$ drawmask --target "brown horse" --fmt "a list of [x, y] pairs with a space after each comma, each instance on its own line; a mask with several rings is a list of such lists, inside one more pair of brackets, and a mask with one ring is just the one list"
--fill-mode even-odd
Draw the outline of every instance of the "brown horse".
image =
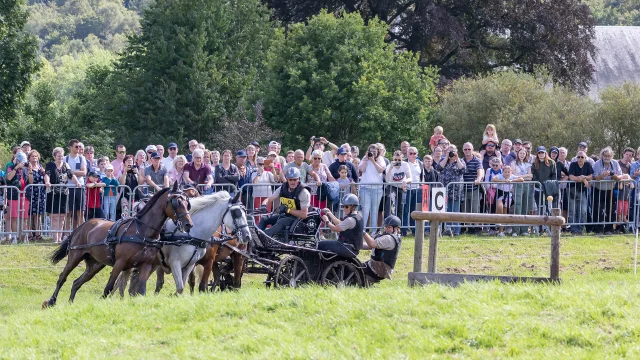
[[[208, 248], [205, 254], [196, 264], [203, 266], [203, 272], [200, 280], [199, 287], [199, 292], [206, 292], [209, 278], [213, 271], [214, 283], [219, 283], [220, 279], [219, 269], [217, 263], [226, 260], [227, 257], [231, 256], [234, 270], [233, 288], [238, 290], [241, 286], [241, 281], [243, 273], [244, 261], [244, 256], [228, 247], [220, 244], [215, 244]], [[235, 238], [228, 241], [228, 244], [246, 252], [247, 244], [242, 244]], [[193, 295], [195, 283], [195, 269], [189, 276], [189, 284], [191, 292]], [[219, 238], [222, 237], [222, 227], [219, 227], [214, 236]]]
[[171, 189], [167, 188], [157, 192], [135, 217], [121, 221], [113, 236], [118, 238], [113, 254], [107, 241], [113, 222], [101, 219], [93, 219], [86, 222], [71, 233], [51, 256], [51, 260], [54, 265], [69, 255], [67, 263], [60, 275], [54, 292], [51, 298], [43, 303], [43, 307], [55, 305], [59, 291], [69, 275], [84, 259], [86, 267], [84, 273], [77, 279], [73, 283], [70, 296], [70, 302], [75, 298], [76, 293], [83, 284], [90, 280], [107, 265], [113, 266], [109, 280], [104, 290], [103, 297], [108, 296], [112, 292], [116, 280], [121, 271], [135, 267], [140, 270], [140, 279], [137, 294], [145, 295], [146, 289], [146, 282], [152, 269], [152, 263], [156, 259], [160, 246], [158, 242], [161, 228], [167, 218], [171, 218], [188, 232], [193, 225], [189, 212], [189, 202], [182, 192], [178, 191], [177, 184]]

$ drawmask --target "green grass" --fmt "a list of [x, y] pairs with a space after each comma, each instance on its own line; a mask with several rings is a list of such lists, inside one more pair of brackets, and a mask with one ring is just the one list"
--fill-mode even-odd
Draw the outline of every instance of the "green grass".
[[[640, 284], [633, 274], [633, 254], [635, 239], [629, 236], [604, 238], [562, 238], [562, 285], [478, 283], [452, 288], [440, 285], [408, 288], [406, 274], [412, 268], [413, 240], [405, 239], [394, 279], [368, 289], [338, 289], [313, 286], [294, 290], [268, 290], [262, 285], [263, 275], [246, 275], [240, 292], [174, 297], [171, 281], [159, 296], [99, 299], [108, 274], [108, 268], [80, 291], [73, 305], [66, 302], [71, 282], [82, 270], [76, 270], [65, 285], [55, 308], [40, 310], [40, 304], [51, 295], [60, 269], [50, 267], [45, 258], [54, 248], [45, 246], [0, 246], [0, 358], [207, 358], [237, 357], [260, 358], [415, 358], [438, 357], [503, 358], [639, 358], [640, 351]], [[462, 237], [442, 240], [439, 249], [439, 271], [445, 272], [539, 276], [548, 275], [549, 238], [509, 239]]]

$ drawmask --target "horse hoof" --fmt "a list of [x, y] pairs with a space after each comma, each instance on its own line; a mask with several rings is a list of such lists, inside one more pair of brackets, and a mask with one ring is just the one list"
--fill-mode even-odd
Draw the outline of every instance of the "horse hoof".
[[[46, 309], [46, 308], [50, 307], [49, 300], [45, 300], [42, 304], [42, 309]], [[50, 305], [53, 306], [53, 304]]]

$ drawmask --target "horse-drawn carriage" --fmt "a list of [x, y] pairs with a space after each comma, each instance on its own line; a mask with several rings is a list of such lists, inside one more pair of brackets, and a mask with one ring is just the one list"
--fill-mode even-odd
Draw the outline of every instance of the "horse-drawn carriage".
[[[295, 287], [308, 283], [339, 286], [354, 286], [365, 287], [366, 279], [363, 271], [364, 265], [356, 258], [343, 258], [332, 252], [318, 250], [317, 245], [320, 235], [320, 210], [316, 208], [310, 208], [306, 219], [296, 219], [291, 226], [286, 227], [282, 234], [271, 237], [253, 225], [250, 230], [252, 236], [246, 251], [241, 250], [227, 244], [223, 244], [242, 254], [245, 258], [244, 271], [248, 273], [267, 274], [265, 282], [267, 287]], [[233, 267], [230, 258], [218, 263], [218, 275], [211, 284], [212, 290], [219, 286], [224, 291], [231, 283]], [[255, 211], [253, 215], [266, 215]]]

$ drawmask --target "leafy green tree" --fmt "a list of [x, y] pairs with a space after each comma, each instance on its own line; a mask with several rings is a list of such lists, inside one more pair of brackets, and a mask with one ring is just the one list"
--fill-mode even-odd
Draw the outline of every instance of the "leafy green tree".
[[636, 0], [584, 0], [589, 6], [597, 25], [610, 26], [640, 26], [640, 1]]
[[233, 114], [236, 109], [247, 105], [262, 71], [264, 58], [274, 31], [269, 19], [269, 11], [256, 0], [236, 0], [225, 2], [202, 0], [159, 0], [149, 7], [142, 23], [142, 33], [131, 37], [129, 44], [116, 64], [114, 71], [104, 78], [104, 83], [96, 84], [99, 91], [91, 98], [87, 98], [89, 108], [99, 117], [97, 121], [104, 121], [119, 129], [127, 129], [116, 134], [116, 139], [127, 144], [145, 144], [149, 142], [172, 140], [184, 143], [190, 138], [205, 140], [217, 129], [222, 118]]
[[314, 135], [326, 137], [335, 143], [347, 141], [359, 144], [380, 142], [400, 144], [402, 140], [422, 142], [426, 135], [427, 120], [435, 100], [436, 71], [430, 68], [422, 69], [418, 64], [417, 57], [409, 51], [395, 53], [393, 46], [385, 43], [386, 25], [378, 21], [369, 21], [366, 25], [360, 14], [346, 14], [338, 18], [324, 12], [307, 22], [293, 25], [286, 37], [280, 32], [269, 52], [267, 73], [263, 88], [264, 94], [264, 117], [268, 124], [284, 132], [284, 141], [289, 145], [301, 146], [306, 145], [310, 136]]
[[640, 86], [632, 83], [626, 83], [621, 86], [615, 87], [608, 87], [600, 93], [600, 102], [597, 114], [597, 125], [603, 138], [599, 143], [611, 145], [616, 152], [620, 155], [625, 147], [629, 146], [636, 148], [640, 143], [640, 129], [638, 126], [638, 119], [640, 119]]
[[461, 76], [488, 73], [506, 68], [514, 68], [533, 73], [535, 65], [545, 65], [555, 81], [581, 91], [586, 90], [591, 81], [593, 70], [591, 59], [595, 54], [595, 48], [592, 42], [594, 35], [594, 21], [587, 5], [581, 0], [403, 0], [263, 0], [273, 9], [277, 18], [287, 24], [304, 21], [324, 9], [336, 14], [343, 12], [359, 12], [366, 21], [380, 19], [388, 25], [388, 39], [400, 49], [407, 49], [420, 54], [421, 65], [438, 67], [443, 80], [457, 79]]
[[17, 107], [23, 99], [26, 91], [31, 81], [31, 75], [37, 71], [39, 66], [36, 55], [37, 47], [36, 38], [24, 31], [28, 14], [24, 8], [24, 0], [2, 0], [0, 4], [0, 132], [5, 131], [9, 122], [15, 118]]
[[511, 72], [500, 73], [474, 79], [462, 79], [455, 82], [443, 91], [439, 109], [435, 115], [436, 123], [444, 127], [444, 134], [454, 144], [461, 145], [469, 140], [478, 148], [481, 144], [483, 133], [487, 124], [496, 124], [500, 140], [507, 138], [512, 140], [516, 138], [533, 141], [534, 145], [557, 146], [565, 146], [569, 149], [575, 149], [579, 142], [586, 141], [595, 146], [601, 146], [603, 142], [601, 136], [602, 128], [598, 129], [595, 122], [596, 104], [591, 100], [561, 86], [552, 86], [548, 75], [541, 71], [535, 75]]

